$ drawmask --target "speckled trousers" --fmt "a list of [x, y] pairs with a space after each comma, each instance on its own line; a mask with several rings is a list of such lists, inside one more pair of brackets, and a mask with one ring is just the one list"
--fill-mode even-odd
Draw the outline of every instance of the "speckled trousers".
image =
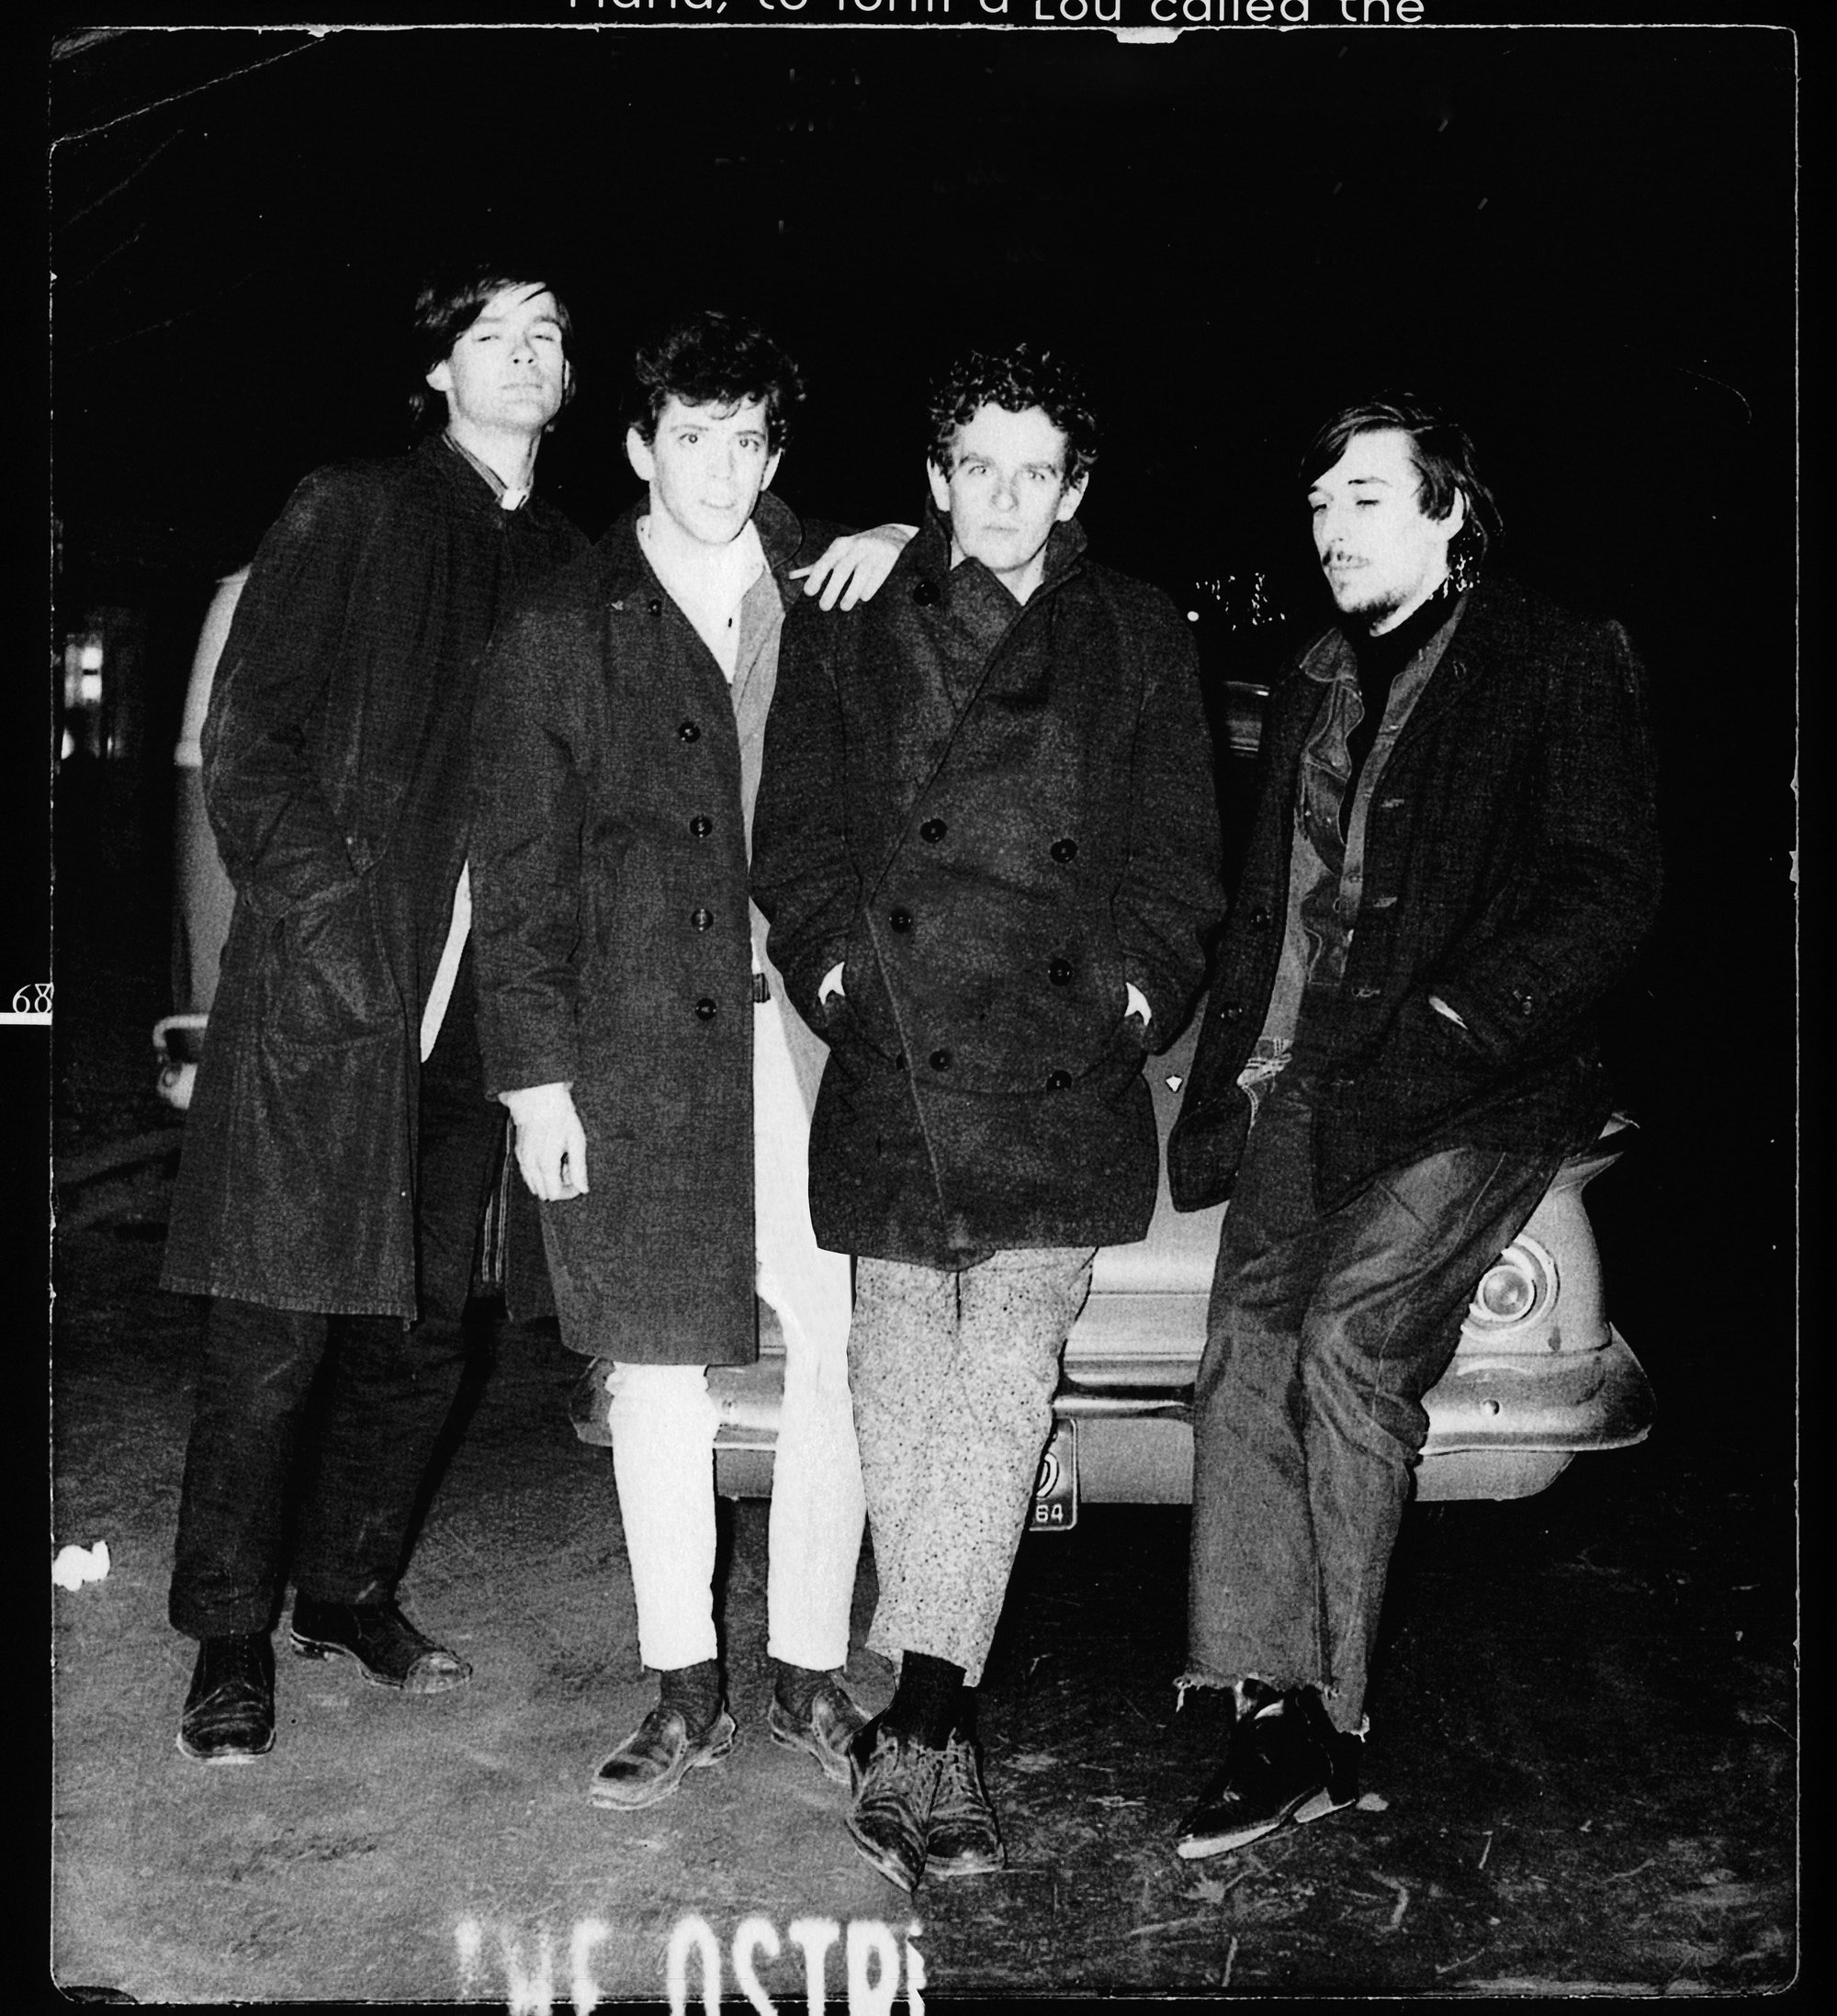
[[[822, 1672], [842, 1667], [848, 1657], [849, 1619], [866, 1513], [848, 1388], [850, 1261], [817, 1246], [807, 1205], [807, 1119], [775, 998], [756, 1006], [754, 1030], [755, 1226], [759, 1294], [778, 1314], [785, 1346], [785, 1372], [769, 1525], [768, 1652], [773, 1658]], [[702, 1366], [615, 1364], [609, 1380], [608, 1422], [637, 1615], [640, 1657], [647, 1667], [667, 1670], [715, 1659], [717, 1646], [712, 1592], [716, 1543], [713, 1446], [719, 1417]]]
[[962, 1272], [862, 1257], [857, 1265], [855, 1317], [849, 1347], [850, 1379], [880, 1590], [868, 1645], [896, 1661], [908, 1650], [964, 1667], [966, 1685], [977, 1684], [998, 1619], [1053, 1415], [1051, 1407], [1065, 1338], [1088, 1293], [1095, 1249], [1024, 1249], [1001, 1252]]

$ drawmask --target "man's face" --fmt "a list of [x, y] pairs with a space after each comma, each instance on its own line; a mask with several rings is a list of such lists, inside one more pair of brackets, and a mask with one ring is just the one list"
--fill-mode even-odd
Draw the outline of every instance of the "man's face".
[[556, 300], [547, 289], [535, 283], [504, 288], [488, 299], [470, 326], [456, 339], [450, 355], [427, 373], [427, 384], [447, 397], [450, 423], [459, 433], [537, 436], [559, 412], [569, 374]]
[[1067, 439], [1039, 407], [1014, 412], [986, 403], [957, 432], [948, 475], [928, 464], [929, 479], [937, 507], [949, 514], [954, 544], [964, 556], [980, 560], [1023, 600], [1043, 570], [1043, 551], [1054, 524], [1069, 520], [1082, 501], [1085, 485], [1070, 486], [1066, 481]]
[[650, 487], [654, 507], [666, 512], [677, 529], [699, 544], [721, 547], [738, 536], [750, 519], [760, 495], [775, 472], [780, 456], [769, 451], [765, 402], [686, 404], [671, 394], [659, 418], [653, 441], [647, 444], [635, 427], [627, 433], [626, 448], [633, 468]]
[[1447, 575], [1448, 545], [1465, 520], [1464, 501], [1458, 498], [1447, 517], [1436, 521], [1425, 515], [1419, 500], [1420, 479], [1413, 459], [1409, 435], [1397, 428], [1354, 435], [1338, 460], [1312, 484], [1308, 496], [1316, 551], [1337, 607], [1376, 634], [1393, 627], [1425, 602]]

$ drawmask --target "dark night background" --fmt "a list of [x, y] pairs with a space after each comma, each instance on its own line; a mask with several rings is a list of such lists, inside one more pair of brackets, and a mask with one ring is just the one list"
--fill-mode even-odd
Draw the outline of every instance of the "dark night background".
[[637, 332], [673, 307], [728, 303], [754, 312], [801, 357], [812, 393], [777, 486], [795, 506], [864, 523], [918, 511], [924, 378], [948, 350], [1012, 332], [1065, 344], [1088, 363], [1109, 431], [1083, 519], [1100, 557], [1160, 583], [1192, 611], [1209, 680], [1258, 675], [1276, 640], [1238, 625], [1232, 580], [1263, 570], [1291, 622], [1319, 615], [1292, 464], [1313, 422], [1345, 399], [1397, 381], [1441, 395], [1467, 417], [1508, 521], [1501, 564], [1582, 609], [1623, 619], [1651, 668], [1661, 742], [1669, 885], [1662, 929], [1615, 1009], [1620, 1080], [1646, 1131], [1637, 1153], [1592, 1195], [1614, 1309], [1677, 1433], [1763, 1437], [1790, 1463], [1793, 1302], [1797, 44], [1786, 32], [1741, 28], [1186, 35], [1174, 46], [1121, 47], [1108, 34], [619, 28], [603, 31], [64, 31], [51, 48], [54, 654], [102, 608], [134, 612], [142, 657], [109, 773], [106, 817], [137, 833], [144, 903], [163, 906], [171, 751], [192, 643], [215, 577], [243, 562], [295, 481], [315, 463], [393, 449], [406, 427], [403, 327], [416, 274], [432, 257], [503, 247], [515, 270], [551, 274], [575, 310], [580, 393], [541, 459], [544, 486], [592, 534], [635, 494], [622, 452], [622, 365]]

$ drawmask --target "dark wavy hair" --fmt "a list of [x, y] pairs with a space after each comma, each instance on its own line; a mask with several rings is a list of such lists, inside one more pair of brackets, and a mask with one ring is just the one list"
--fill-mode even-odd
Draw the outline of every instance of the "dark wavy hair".
[[793, 357], [757, 324], [720, 310], [707, 310], [689, 315], [638, 348], [634, 362], [636, 390], [628, 422], [647, 445], [653, 444], [661, 413], [671, 396], [686, 405], [735, 406], [755, 400], [764, 403], [768, 453], [778, 454], [788, 441], [792, 418], [806, 395], [802, 377]]
[[[526, 275], [485, 266], [472, 266], [430, 275], [419, 288], [411, 321], [414, 376], [410, 394], [411, 426], [419, 434], [445, 417], [445, 398], [425, 383], [426, 374], [451, 356], [454, 347], [493, 298], [509, 288], [545, 287], [555, 298], [565, 355], [571, 354], [575, 332], [568, 307], [551, 282]], [[570, 369], [564, 390], [563, 408], [574, 394], [574, 377]]]
[[934, 384], [930, 400], [930, 461], [948, 477], [958, 433], [984, 405], [993, 404], [1010, 413], [1039, 408], [1066, 438], [1066, 482], [1074, 487], [1084, 480], [1098, 456], [1098, 425], [1076, 368], [1057, 353], [1020, 343], [1001, 353], [971, 350], [956, 359]]
[[1448, 412], [1410, 392], [1394, 392], [1349, 406], [1332, 417], [1317, 432], [1300, 465], [1300, 480], [1305, 489], [1337, 461], [1356, 435], [1396, 430], [1409, 437], [1411, 459], [1418, 477], [1418, 503], [1432, 521], [1447, 517], [1459, 493], [1467, 506], [1465, 523], [1449, 546], [1449, 566], [1459, 578], [1462, 560], [1475, 573], [1492, 541], [1503, 535], [1504, 519], [1492, 491], [1478, 473], [1473, 445], [1463, 426]]

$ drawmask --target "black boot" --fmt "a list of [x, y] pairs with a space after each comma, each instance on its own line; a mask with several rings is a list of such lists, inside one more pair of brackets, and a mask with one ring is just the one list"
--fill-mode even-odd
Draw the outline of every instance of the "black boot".
[[326, 1602], [299, 1592], [296, 1596], [291, 1623], [291, 1644], [297, 1655], [319, 1660], [342, 1655], [356, 1660], [366, 1680], [411, 1694], [431, 1695], [464, 1685], [472, 1672], [468, 1661], [427, 1638], [408, 1619], [395, 1601], [363, 1605]]
[[210, 1637], [201, 1641], [176, 1740], [178, 1749], [192, 1760], [208, 1763], [236, 1762], [264, 1754], [273, 1747], [275, 1737], [275, 1667], [272, 1642], [266, 1632]]
[[1253, 1682], [1242, 1684], [1223, 1763], [1183, 1824], [1176, 1849], [1182, 1859], [1200, 1859], [1245, 1846], [1287, 1824], [1305, 1824], [1350, 1805], [1357, 1797], [1357, 1738], [1334, 1729], [1317, 1691], [1307, 1687], [1281, 1695]]

